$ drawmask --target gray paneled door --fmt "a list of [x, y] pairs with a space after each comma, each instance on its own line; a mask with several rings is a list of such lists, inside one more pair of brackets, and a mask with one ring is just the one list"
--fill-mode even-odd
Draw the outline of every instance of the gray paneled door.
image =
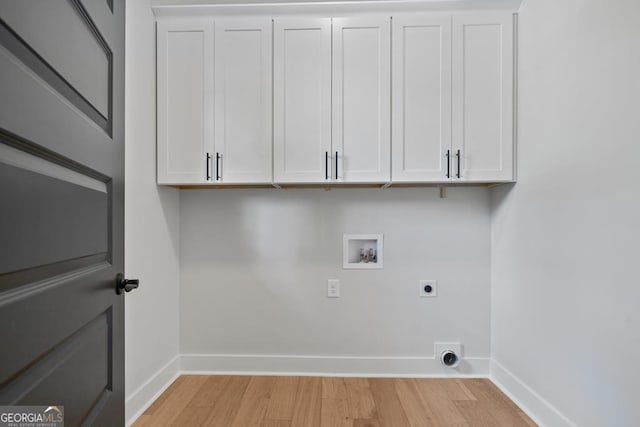
[[124, 0], [0, 0], [0, 405], [64, 405], [66, 425], [124, 425], [123, 325], [124, 297], [116, 292], [116, 275], [123, 271], [124, 17]]

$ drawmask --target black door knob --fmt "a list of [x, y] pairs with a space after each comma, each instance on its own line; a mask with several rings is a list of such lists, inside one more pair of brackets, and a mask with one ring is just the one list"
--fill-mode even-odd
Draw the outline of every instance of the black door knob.
[[139, 287], [139, 279], [125, 279], [123, 274], [119, 273], [116, 278], [116, 290], [117, 294], [122, 294], [122, 291], [129, 292]]

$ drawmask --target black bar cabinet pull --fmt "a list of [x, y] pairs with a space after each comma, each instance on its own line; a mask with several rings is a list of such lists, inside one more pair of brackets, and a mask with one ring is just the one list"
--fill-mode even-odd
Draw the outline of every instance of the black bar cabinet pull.
[[459, 178], [460, 178], [460, 160], [461, 154], [459, 149], [458, 149], [456, 154], [457, 160], [457, 170], [456, 177]]
[[447, 160], [447, 168], [446, 177], [449, 178], [450, 178], [450, 150], [447, 150], [446, 156]]
[[206, 181], [208, 181], [211, 179], [210, 170], [210, 163], [211, 157], [210, 153], [207, 152], [206, 155]]
[[328, 151], [325, 151], [325, 180], [327, 180], [329, 179], [329, 175], [328, 168], [329, 167], [328, 163]]
[[219, 162], [221, 157], [219, 153], [217, 151], [216, 156], [216, 179], [217, 181], [221, 179], [220, 172], [220, 166]]
[[336, 151], [335, 156], [335, 178], [337, 181], [338, 177], [338, 151]]

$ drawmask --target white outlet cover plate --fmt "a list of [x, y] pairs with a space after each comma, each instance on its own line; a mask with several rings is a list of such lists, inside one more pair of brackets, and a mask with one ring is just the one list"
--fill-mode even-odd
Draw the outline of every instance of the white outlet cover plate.
[[[422, 297], [436, 297], [437, 295], [437, 281], [435, 280], [419, 280], [419, 296]], [[424, 289], [426, 285], [430, 285], [432, 288], [432, 292], [428, 293], [424, 290]]]
[[329, 279], [327, 282], [327, 297], [332, 298], [338, 298], [340, 295], [340, 283], [338, 279]]

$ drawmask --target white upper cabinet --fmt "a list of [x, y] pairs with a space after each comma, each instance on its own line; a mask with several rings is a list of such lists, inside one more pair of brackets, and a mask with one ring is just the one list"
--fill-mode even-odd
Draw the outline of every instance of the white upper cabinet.
[[508, 12], [450, 15], [418, 14], [394, 16], [393, 53], [393, 182], [492, 182], [514, 180], [513, 114], [513, 16]]
[[354, 17], [333, 19], [333, 52], [332, 146], [334, 177], [339, 182], [385, 183], [390, 181], [390, 110], [391, 104], [390, 83], [390, 17]]
[[313, 183], [331, 181], [331, 175], [331, 80], [331, 18], [309, 19], [275, 19], [274, 27], [274, 181], [281, 183]]
[[392, 116], [392, 181], [397, 182], [435, 182], [448, 180], [451, 176], [449, 159], [451, 155], [451, 15], [406, 14], [393, 17], [393, 55], [392, 59], [393, 75], [392, 89], [393, 93]]
[[509, 181], [514, 179], [513, 114], [513, 15], [506, 12], [501, 13], [477, 13], [465, 15], [453, 15], [453, 144], [452, 168], [455, 168], [454, 180], [487, 182], [498, 181]]
[[157, 180], [159, 184], [202, 184], [207, 182], [207, 153], [213, 152], [213, 44], [214, 38], [212, 21], [190, 19], [190, 20], [159, 21], [157, 28], [157, 111], [158, 123], [157, 146]]
[[212, 163], [213, 183], [272, 183], [272, 19], [230, 19], [215, 21], [215, 151]]
[[316, 183], [320, 182], [341, 183], [386, 183], [390, 180], [390, 20], [387, 16], [371, 18], [301, 19], [278, 19], [274, 23], [274, 181], [280, 183]]
[[513, 14], [507, 11], [443, 13], [409, 13], [386, 16], [379, 14], [333, 18], [292, 16], [260, 17], [160, 18], [157, 28], [158, 152], [158, 183], [173, 185], [228, 184], [277, 184], [486, 183], [514, 181], [514, 33]]

